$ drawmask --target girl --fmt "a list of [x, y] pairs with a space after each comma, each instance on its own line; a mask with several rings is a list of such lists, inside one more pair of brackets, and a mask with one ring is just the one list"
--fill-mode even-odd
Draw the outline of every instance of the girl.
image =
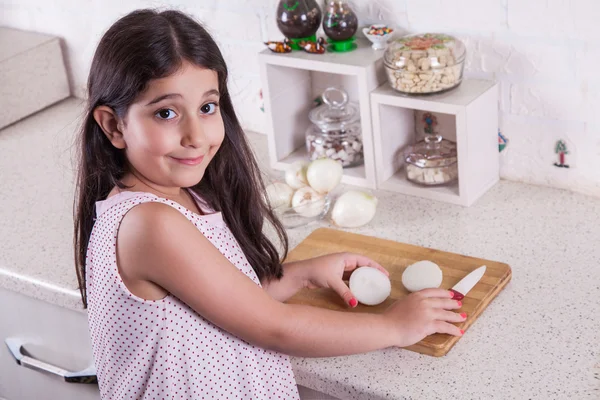
[[[384, 315], [339, 312], [283, 303], [303, 287], [333, 289], [353, 308], [358, 303], [342, 280], [358, 266], [369, 265], [386, 272], [378, 263], [356, 254], [333, 254], [300, 262], [281, 264], [287, 253], [287, 239], [284, 230], [265, 202], [260, 172], [233, 109], [227, 86], [227, 68], [217, 45], [201, 25], [180, 12], [140, 10], [121, 18], [104, 34], [95, 53], [88, 81], [89, 108], [82, 128], [75, 233], [78, 278], [83, 301], [87, 307], [96, 367], [102, 399], [298, 399], [298, 394], [288, 355], [311, 357], [338, 356], [412, 344], [433, 333], [462, 334], [452, 322], [464, 321], [464, 317], [452, 311], [460, 306], [447, 289], [424, 290], [393, 304]], [[274, 227], [285, 249], [281, 259], [274, 244], [262, 233], [265, 220]]]

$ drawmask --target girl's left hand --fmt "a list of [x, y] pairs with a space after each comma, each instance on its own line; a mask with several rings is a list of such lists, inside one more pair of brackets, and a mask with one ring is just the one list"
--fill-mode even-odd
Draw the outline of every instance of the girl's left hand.
[[366, 266], [372, 267], [378, 269], [389, 277], [389, 272], [379, 264], [367, 257], [358, 254], [348, 253], [335, 253], [311, 259], [309, 264], [306, 266], [305, 287], [312, 289], [319, 288], [329, 288], [333, 290], [351, 307], [356, 307], [358, 302], [348, 287], [343, 281], [348, 279], [353, 271], [359, 267]]

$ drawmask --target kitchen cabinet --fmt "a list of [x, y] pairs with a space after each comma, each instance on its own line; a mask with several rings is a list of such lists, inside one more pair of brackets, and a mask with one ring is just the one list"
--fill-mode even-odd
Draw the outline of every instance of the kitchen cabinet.
[[[99, 400], [100, 396], [97, 384], [75, 383], [68, 383], [58, 377], [22, 366], [17, 363], [6, 345], [6, 339], [23, 341], [26, 354], [38, 360], [71, 371], [80, 371], [92, 366], [92, 355], [86, 313], [64, 308], [17, 293], [0, 288], [0, 338], [2, 342], [0, 346], [0, 400]], [[336, 399], [325, 394], [301, 386], [299, 390], [302, 400], [325, 399]]]
[[68, 371], [81, 371], [93, 365], [93, 361], [86, 313], [80, 311], [70, 310], [17, 293], [0, 288], [0, 354], [0, 399], [11, 400], [99, 400], [100, 396], [97, 383], [67, 383], [60, 377], [19, 365], [15, 360], [6, 343], [7, 339], [13, 343], [22, 342], [24, 353], [32, 358]]

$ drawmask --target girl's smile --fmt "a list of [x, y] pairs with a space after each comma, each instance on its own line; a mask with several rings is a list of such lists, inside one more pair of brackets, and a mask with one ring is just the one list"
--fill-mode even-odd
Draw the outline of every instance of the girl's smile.
[[180, 158], [172, 157], [175, 161], [180, 163], [186, 165], [194, 166], [200, 164], [204, 158], [204, 156], [203, 155], [195, 158]]

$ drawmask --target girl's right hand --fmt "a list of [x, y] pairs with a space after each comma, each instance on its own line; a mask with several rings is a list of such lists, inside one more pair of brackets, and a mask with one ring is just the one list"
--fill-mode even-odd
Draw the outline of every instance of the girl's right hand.
[[385, 311], [384, 316], [392, 325], [393, 332], [397, 335], [396, 347], [405, 347], [417, 343], [427, 336], [437, 333], [443, 333], [456, 336], [460, 336], [464, 333], [456, 326], [450, 323], [462, 322], [466, 320], [466, 314], [448, 311], [458, 309], [462, 306], [461, 302], [452, 299], [453, 293], [447, 290], [446, 289], [426, 289], [412, 293], [404, 298], [397, 301]]

